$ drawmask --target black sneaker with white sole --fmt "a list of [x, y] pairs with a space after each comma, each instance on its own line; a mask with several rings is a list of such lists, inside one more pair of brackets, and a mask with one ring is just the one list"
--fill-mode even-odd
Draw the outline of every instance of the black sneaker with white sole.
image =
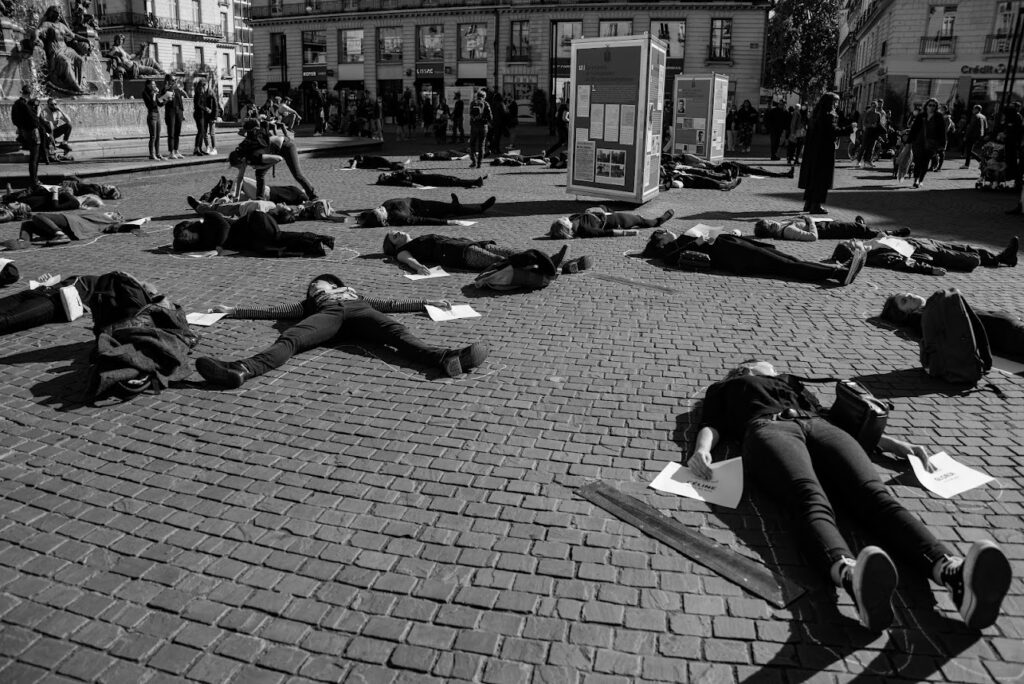
[[1009, 561], [997, 543], [987, 540], [979, 540], [974, 543], [965, 559], [949, 558], [939, 562], [944, 564], [939, 573], [942, 583], [950, 590], [952, 599], [966, 625], [972, 629], [980, 630], [992, 625], [998, 617], [1002, 602], [1008, 592], [1012, 578], [1012, 571]]
[[841, 576], [841, 584], [855, 602], [860, 622], [864, 627], [873, 632], [881, 632], [888, 628], [893, 620], [892, 597], [898, 582], [898, 573], [891, 559], [885, 551], [876, 546], [867, 546], [862, 549], [853, 565], [843, 568]]

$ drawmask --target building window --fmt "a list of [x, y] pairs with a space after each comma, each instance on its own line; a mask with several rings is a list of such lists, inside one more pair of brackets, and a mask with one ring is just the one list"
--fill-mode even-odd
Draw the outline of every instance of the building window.
[[443, 51], [444, 33], [444, 29], [443, 25], [425, 25], [421, 26], [417, 26], [417, 61], [443, 61], [444, 56]]
[[326, 30], [302, 31], [302, 45], [303, 65], [315, 65], [326, 64], [327, 59]]
[[224, 37], [227, 38], [229, 34], [228, 15], [224, 12], [220, 13], [220, 18], [221, 32]]
[[997, 2], [994, 35], [999, 36], [1009, 36], [1012, 34], [1018, 10], [1017, 3], [1008, 1]]
[[711, 40], [709, 48], [709, 60], [723, 60], [727, 61], [731, 60], [731, 45], [732, 23], [732, 19], [712, 19], [711, 32]]
[[510, 61], [530, 61], [530, 39], [529, 32], [530, 30], [529, 21], [511, 21], [509, 57]]
[[503, 93], [507, 95], [510, 93], [519, 106], [519, 114], [521, 118], [525, 118], [527, 113], [531, 111], [533, 94], [537, 89], [538, 82], [536, 75], [511, 75], [505, 77], [503, 87]]
[[286, 34], [282, 33], [270, 33], [270, 44], [269, 67], [280, 67], [285, 63], [286, 57]]
[[475, 24], [460, 24], [458, 28], [459, 42], [459, 61], [482, 61], [488, 58], [487, 48], [487, 25], [482, 23]]
[[931, 5], [929, 9], [928, 27], [925, 36], [939, 38], [950, 38], [954, 36], [957, 6], [953, 5]]
[[205, 57], [204, 48], [200, 46], [195, 46], [195, 61], [197, 65], [201, 66], [205, 66]]
[[908, 102], [910, 106], [921, 105], [929, 98], [934, 98], [941, 102], [947, 102], [952, 99], [954, 90], [957, 85], [957, 79], [910, 79], [908, 85]]
[[684, 54], [686, 35], [686, 19], [675, 22], [666, 20], [652, 20], [650, 34], [667, 43], [667, 57], [671, 58], [682, 59]]
[[201, 0], [192, 0], [192, 21], [198, 24], [202, 22], [201, 4]]
[[172, 18], [176, 21], [180, 21], [181, 15], [180, 0], [174, 0], [172, 8]]
[[231, 55], [228, 53], [223, 53], [222, 58], [222, 70], [221, 77], [226, 79], [231, 77], [231, 73], [232, 68], [231, 61]]
[[378, 61], [383, 62], [401, 62], [403, 58], [402, 31], [400, 27], [382, 27], [378, 29]]
[[182, 45], [172, 45], [172, 66], [177, 71], [182, 71], [184, 67], [183, 62]]
[[338, 59], [339, 63], [364, 63], [364, 58], [363, 49], [364, 33], [364, 29], [349, 29], [338, 31], [339, 56]]
[[582, 22], [555, 22], [553, 36], [555, 43], [552, 53], [555, 58], [566, 59], [571, 59], [571, 43], [573, 39], [583, 37], [582, 30]]
[[632, 22], [629, 20], [616, 20], [612, 21], [599, 21], [599, 37], [611, 37], [632, 35]]

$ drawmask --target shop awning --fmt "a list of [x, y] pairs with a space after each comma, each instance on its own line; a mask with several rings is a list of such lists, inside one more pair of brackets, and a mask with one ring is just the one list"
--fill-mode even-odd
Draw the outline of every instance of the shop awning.
[[280, 82], [269, 82], [264, 85], [262, 89], [264, 91], [271, 91], [286, 92], [290, 90], [290, 83], [287, 81]]

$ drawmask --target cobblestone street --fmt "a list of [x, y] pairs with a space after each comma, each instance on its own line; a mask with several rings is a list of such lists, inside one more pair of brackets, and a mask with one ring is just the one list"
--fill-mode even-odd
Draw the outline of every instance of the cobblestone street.
[[[325, 259], [194, 258], [161, 253], [175, 222], [190, 215], [184, 196], [209, 190], [227, 164], [111, 178], [125, 198], [111, 204], [126, 216], [153, 216], [140, 236], [124, 235], [12, 253], [23, 279], [2, 293], [11, 295], [40, 273], [97, 274], [118, 268], [150, 281], [190, 312], [215, 306], [289, 304], [300, 300], [311, 276], [333, 271], [364, 295], [470, 303], [483, 316], [439, 324], [420, 314], [397, 315], [417, 336], [445, 347], [486, 341], [491, 355], [480, 369], [452, 381], [369, 343], [345, 341], [309, 352], [234, 391], [216, 391], [194, 374], [161, 393], [101, 408], [81, 404], [94, 339], [90, 317], [5, 336], [0, 356], [0, 682], [412, 682], [464, 680], [491, 683], [736, 682], [878, 681], [1019, 682], [1024, 676], [1024, 377], [994, 370], [987, 379], [999, 389], [962, 395], [920, 371], [917, 342], [874, 320], [889, 293], [958, 287], [974, 305], [1024, 314], [1024, 268], [984, 268], [940, 278], [867, 268], [849, 288], [673, 270], [625, 254], [640, 251], [649, 236], [569, 242], [569, 257], [592, 255], [593, 270], [559, 278], [544, 291], [494, 296], [467, 288], [474, 274], [412, 282], [379, 255], [386, 228], [360, 229], [315, 220], [284, 227], [333, 234], [336, 247]], [[877, 459], [884, 480], [941, 538], [962, 553], [979, 537], [999, 541], [1017, 575], [996, 625], [979, 634], [965, 629], [947, 593], [901, 564], [894, 627], [879, 636], [859, 627], [853, 603], [811, 565], [787, 515], [749, 480], [740, 508], [732, 510], [655, 492], [647, 486], [666, 463], [688, 458], [699, 397], [735, 363], [757, 355], [796, 375], [855, 377], [895, 404], [888, 432], [986, 471], [997, 481], [946, 501], [922, 488], [904, 463]], [[953, 158], [918, 191], [889, 179], [887, 160], [871, 171], [840, 161], [827, 207], [839, 221], [862, 215], [875, 227], [910, 227], [915, 235], [970, 243], [1000, 251], [1024, 223], [1004, 213], [1017, 198], [973, 188], [978, 174]], [[808, 593], [784, 610], [774, 607], [580, 498], [578, 487], [601, 479], [807, 588]], [[553, 219], [602, 202], [566, 195], [564, 170], [486, 167], [484, 188], [456, 191], [466, 203], [496, 196], [498, 204], [473, 227], [413, 228], [553, 252], [565, 243], [541, 240]], [[734, 191], [672, 190], [639, 209], [645, 217], [676, 210], [666, 227], [678, 233], [699, 222], [751, 232], [757, 217], [791, 215], [803, 205], [795, 179], [745, 179]], [[301, 160], [318, 193], [342, 209], [364, 209], [393, 196], [447, 200], [451, 191], [376, 187], [377, 171], [341, 170], [348, 157], [318, 156]], [[241, 359], [274, 342], [282, 323], [226, 319], [202, 332], [195, 356]], [[830, 256], [835, 242], [777, 243], [783, 251], [816, 261]], [[412, 162], [411, 167], [475, 178], [467, 162]], [[400, 161], [435, 147], [390, 141], [378, 153]], [[538, 153], [547, 139], [530, 133], [522, 153]], [[783, 171], [763, 153], [742, 160]], [[818, 391], [826, 407], [834, 397], [830, 383]], [[3, 224], [0, 239], [14, 236], [17, 224]], [[272, 184], [294, 182], [283, 168]], [[875, 540], [861, 532], [855, 548]]]

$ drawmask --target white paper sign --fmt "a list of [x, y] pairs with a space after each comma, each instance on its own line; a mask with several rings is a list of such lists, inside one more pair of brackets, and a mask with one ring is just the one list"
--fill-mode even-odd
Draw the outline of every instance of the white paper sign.
[[588, 115], [590, 108], [590, 85], [577, 85], [577, 94], [576, 111], [579, 112], [578, 116], [583, 117]]
[[224, 313], [208, 313], [195, 312], [187, 314], [186, 319], [190, 325], [204, 326], [203, 327], [211, 326], [227, 315]]
[[649, 486], [663, 492], [687, 497], [730, 508], [736, 508], [742, 496], [743, 488], [743, 470], [741, 458], [734, 458], [712, 464], [711, 468], [714, 474], [712, 480], [701, 479], [688, 468], [677, 462], [668, 463]]
[[939, 452], [930, 457], [929, 461], [934, 468], [934, 472], [927, 472], [921, 459], [913, 455], [908, 457], [915, 474], [922, 485], [930, 491], [944, 498], [951, 498], [956, 495], [990, 482], [995, 479], [980, 471], [972, 469], [957, 462], [945, 452]]
[[721, 234], [725, 233], [737, 235], [740, 234], [738, 230], [729, 230], [719, 226], [712, 226], [704, 224], [698, 224], [684, 232], [684, 235], [691, 237], [703, 237], [712, 240]]
[[[30, 280], [28, 285], [30, 290], [36, 289], [39, 287], [47, 287], [55, 285], [61, 281], [61, 275], [57, 274], [52, 276], [44, 281], [38, 282], [34, 280]], [[7, 260], [0, 260], [0, 269], [9, 261]]]
[[464, 318], [480, 317], [481, 314], [477, 312], [469, 305], [454, 305], [449, 309], [445, 309], [427, 304], [425, 308], [430, 318], [434, 321], [449, 321]]
[[418, 280], [434, 278], [445, 277], [449, 275], [442, 267], [438, 266], [428, 269], [430, 273], [426, 275], [414, 274], [406, 274], [403, 276], [411, 280]]
[[414, 184], [410, 187], [414, 189], [427, 190], [431, 190], [436, 189], [436, 186]]
[[142, 217], [139, 218], [123, 222], [123, 225], [131, 225], [139, 227], [151, 221], [151, 217]]
[[908, 242], [899, 238], [888, 236], [876, 239], [875, 242], [879, 245], [887, 247], [894, 250], [902, 256], [908, 258], [913, 255], [915, 248]]
[[478, 222], [474, 221], [457, 219], [450, 219], [449, 222], [450, 224], [465, 227], [470, 227], [476, 224]]

